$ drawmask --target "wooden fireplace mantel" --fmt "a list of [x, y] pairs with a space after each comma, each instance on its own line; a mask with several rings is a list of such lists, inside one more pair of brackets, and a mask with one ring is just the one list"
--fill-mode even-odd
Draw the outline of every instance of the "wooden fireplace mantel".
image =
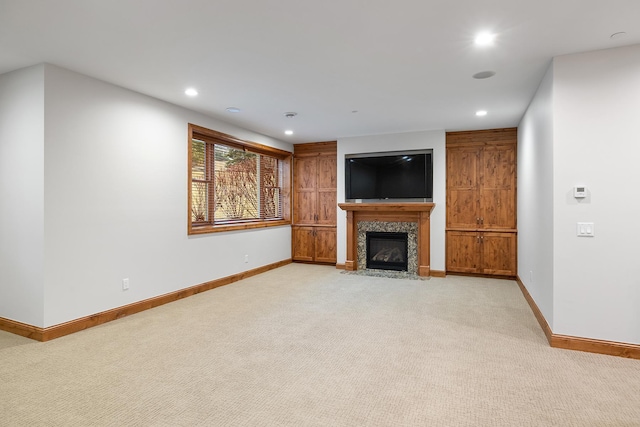
[[357, 271], [357, 222], [362, 221], [407, 222], [418, 222], [418, 240], [417, 244], [418, 256], [418, 276], [430, 276], [430, 212], [435, 207], [435, 203], [426, 203], [408, 202], [406, 203], [341, 203], [337, 205], [347, 213], [347, 247], [345, 267], [348, 271]]

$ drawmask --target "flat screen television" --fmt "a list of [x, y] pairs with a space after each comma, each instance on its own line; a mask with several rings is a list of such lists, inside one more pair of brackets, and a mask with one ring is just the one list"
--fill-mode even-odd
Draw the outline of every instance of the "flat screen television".
[[358, 199], [365, 201], [381, 201], [389, 199], [411, 201], [424, 201], [431, 202], [433, 198], [433, 149], [408, 151], [376, 153], [350, 154], [345, 156], [345, 200], [352, 202]]

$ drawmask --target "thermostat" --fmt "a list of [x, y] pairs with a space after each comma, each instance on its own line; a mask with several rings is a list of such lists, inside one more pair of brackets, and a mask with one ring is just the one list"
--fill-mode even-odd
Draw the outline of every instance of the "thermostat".
[[574, 189], [574, 197], [577, 198], [585, 198], [587, 195], [587, 190], [585, 186], [575, 186]]

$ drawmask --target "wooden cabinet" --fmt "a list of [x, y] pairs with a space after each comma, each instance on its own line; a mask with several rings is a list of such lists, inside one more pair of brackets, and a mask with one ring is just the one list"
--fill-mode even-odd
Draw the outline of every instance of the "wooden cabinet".
[[301, 225], [336, 225], [336, 209], [337, 205], [336, 194], [336, 176], [337, 172], [336, 165], [337, 161], [335, 153], [331, 154], [324, 153], [312, 155], [294, 155], [294, 224]]
[[473, 229], [477, 228], [488, 229], [515, 229], [516, 224], [515, 205], [516, 166], [515, 157], [515, 144], [478, 147], [447, 147], [447, 227], [452, 228]]
[[516, 128], [483, 131], [447, 133], [447, 227], [446, 231], [447, 249], [447, 271], [454, 272], [509, 276], [515, 276], [517, 272], [516, 259], [517, 230], [516, 225]]
[[316, 227], [294, 226], [292, 230], [293, 244], [293, 259], [297, 261], [325, 263], [336, 263], [336, 227]]
[[457, 147], [455, 148], [447, 148], [447, 227], [466, 229], [474, 229], [479, 225], [480, 217], [479, 185], [480, 181], [480, 147]]
[[456, 231], [447, 231], [447, 270], [451, 272], [484, 274], [489, 275], [512, 276], [516, 275], [516, 234], [511, 232]]
[[515, 144], [501, 145], [489, 145], [484, 147], [481, 153], [480, 178], [479, 196], [480, 206], [480, 221], [482, 228], [493, 229], [504, 229], [511, 230], [516, 228], [516, 148]]
[[325, 263], [335, 263], [337, 259], [336, 250], [336, 223], [337, 201], [336, 197], [337, 183], [337, 165], [336, 142], [321, 142], [323, 143], [294, 144], [294, 174], [292, 244], [292, 256], [294, 261], [299, 261]]

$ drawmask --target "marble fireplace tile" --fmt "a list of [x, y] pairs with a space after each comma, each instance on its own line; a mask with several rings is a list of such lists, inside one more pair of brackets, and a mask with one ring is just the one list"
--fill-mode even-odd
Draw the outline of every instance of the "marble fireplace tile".
[[413, 274], [417, 274], [418, 260], [417, 254], [418, 226], [417, 222], [397, 222], [375, 221], [359, 221], [357, 224], [357, 260], [358, 270], [366, 270], [366, 232], [390, 232], [407, 233], [408, 237], [408, 273]]

